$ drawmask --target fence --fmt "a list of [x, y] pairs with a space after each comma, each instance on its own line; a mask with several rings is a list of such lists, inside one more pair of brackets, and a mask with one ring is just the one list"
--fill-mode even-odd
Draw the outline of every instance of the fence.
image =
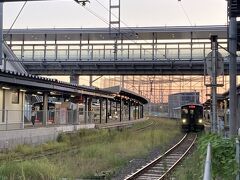
[[[86, 124], [93, 123], [95, 124], [117, 122], [120, 121], [120, 116], [119, 111], [110, 111], [107, 116], [105, 111], [99, 112], [101, 111], [88, 111], [68, 110], [64, 109], [58, 110], [50, 110], [46, 111], [40, 110], [34, 112], [30, 109], [31, 110], [0, 110], [0, 131], [7, 130], [12, 130], [28, 128], [32, 127], [51, 126], [78, 124]], [[122, 110], [122, 121], [129, 121], [129, 117], [128, 112]], [[131, 121], [139, 118], [137, 113], [132, 112]]]
[[211, 144], [209, 143], [207, 147], [207, 153], [205, 163], [204, 173], [203, 180], [211, 180]]
[[75, 110], [51, 110], [45, 111], [41, 110], [35, 111], [34, 112], [30, 110], [0, 110], [0, 131], [7, 130], [11, 130], [22, 129], [30, 127], [37, 127], [46, 126], [61, 125], [82, 124], [94, 123], [92, 117], [94, 117], [93, 112], [90, 111], [86, 112], [82, 112]]

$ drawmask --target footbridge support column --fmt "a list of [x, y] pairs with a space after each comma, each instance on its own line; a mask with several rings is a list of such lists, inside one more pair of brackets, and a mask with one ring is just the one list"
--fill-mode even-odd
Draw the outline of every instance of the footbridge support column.
[[79, 85], [79, 75], [70, 75], [70, 82], [71, 84], [75, 84]]

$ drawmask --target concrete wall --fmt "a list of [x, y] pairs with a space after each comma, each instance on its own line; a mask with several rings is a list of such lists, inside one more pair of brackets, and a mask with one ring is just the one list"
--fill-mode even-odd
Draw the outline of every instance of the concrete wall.
[[0, 131], [0, 149], [10, 149], [15, 147], [18, 145], [23, 144], [27, 144], [38, 145], [49, 141], [56, 140], [58, 135], [61, 133], [66, 132], [71, 132], [82, 129], [90, 129], [95, 128], [95, 124], [89, 124], [87, 125], [73, 125], [54, 127], [39, 128], [33, 129], [16, 130], [10, 131]]

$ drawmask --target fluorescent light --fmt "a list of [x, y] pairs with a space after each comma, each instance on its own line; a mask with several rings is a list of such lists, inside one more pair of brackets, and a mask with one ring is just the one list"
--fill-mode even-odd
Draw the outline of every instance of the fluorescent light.
[[76, 95], [71, 95], [72, 98], [76, 97], [74, 96]]
[[50, 92], [51, 95], [55, 95], [55, 92]]
[[26, 92], [28, 90], [22, 89], [20, 89], [20, 92]]
[[3, 85], [2, 89], [7, 90], [11, 89], [8, 87], [4, 87]]
[[37, 92], [37, 94], [44, 94], [41, 92]]

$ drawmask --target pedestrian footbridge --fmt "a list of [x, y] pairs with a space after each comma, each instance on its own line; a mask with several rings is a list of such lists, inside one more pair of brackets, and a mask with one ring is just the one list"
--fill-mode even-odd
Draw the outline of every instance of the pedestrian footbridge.
[[[70, 28], [66, 29], [14, 29], [7, 35], [5, 39], [9, 46], [24, 65], [27, 71], [32, 74], [51, 75], [67, 75], [71, 74], [92, 75], [147, 75], [163, 74], [166, 75], [204, 75], [204, 61], [211, 50], [211, 46], [209, 38], [212, 35], [218, 35], [219, 41], [219, 51], [225, 59], [225, 74], [228, 74], [228, 62], [227, 58], [228, 54], [226, 50], [227, 46], [227, 26], [202, 26], [188, 27], [184, 26], [176, 27], [149, 27], [127, 28], [122, 28], [120, 32], [116, 34], [110, 33], [108, 28], [82, 28], [74, 29]], [[240, 66], [238, 70], [240, 73]]]

